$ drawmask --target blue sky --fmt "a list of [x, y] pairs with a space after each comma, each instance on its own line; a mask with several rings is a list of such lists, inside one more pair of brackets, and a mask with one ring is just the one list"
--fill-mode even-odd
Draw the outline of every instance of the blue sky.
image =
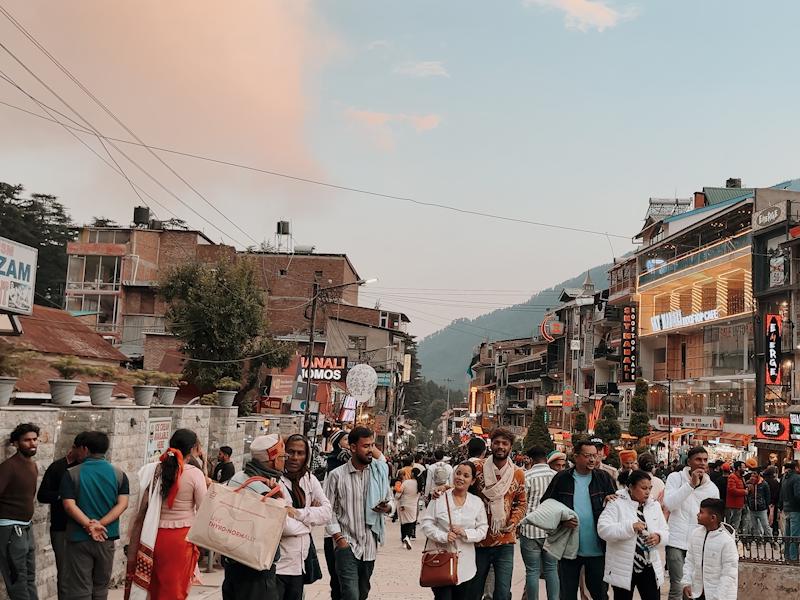
[[[330, 182], [475, 210], [630, 236], [639, 229], [648, 197], [688, 196], [705, 185], [723, 185], [727, 177], [742, 177], [744, 185], [768, 185], [800, 175], [795, 140], [798, 135], [797, 24], [800, 8], [798, 2], [521, 0], [469, 1], [359, 1], [243, 3], [221, 15], [215, 3], [178, 3], [164, 11], [158, 3], [107, 5], [88, 0], [62, 6], [16, 0], [8, 8], [147, 141]], [[613, 256], [606, 237], [497, 221], [311, 186], [171, 157], [170, 162], [255, 239], [270, 237], [276, 219], [291, 218], [298, 243], [314, 243], [320, 251], [347, 252], [362, 275], [380, 277], [378, 285], [364, 290], [363, 303], [403, 309], [413, 318], [413, 332], [423, 335], [457, 317], [472, 316], [525, 297]], [[100, 197], [107, 215], [125, 222], [135, 202], [128, 187], [57, 127], [0, 106], [0, 124], [13, 142], [0, 149], [0, 178], [59, 195], [79, 221], [96, 214]], [[19, 55], [111, 133], [118, 133], [3, 21], [0, 34]], [[163, 193], [158, 200], [198, 227], [211, 227]], [[212, 222], [217, 218], [207, 205], [183, 189], [178, 194]], [[22, 81], [24, 76], [7, 55], [0, 54], [0, 68]], [[26, 106], [16, 91], [2, 84], [0, 100]], [[627, 239], [611, 238], [615, 256], [633, 248]]]

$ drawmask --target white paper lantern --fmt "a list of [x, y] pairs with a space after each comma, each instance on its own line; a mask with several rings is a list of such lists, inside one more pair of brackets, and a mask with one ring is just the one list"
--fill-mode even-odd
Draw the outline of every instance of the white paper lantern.
[[374, 397], [375, 390], [377, 386], [377, 374], [374, 368], [366, 364], [358, 364], [349, 370], [346, 379], [347, 386], [349, 394], [357, 399], [358, 403], [361, 404], [371, 401]]

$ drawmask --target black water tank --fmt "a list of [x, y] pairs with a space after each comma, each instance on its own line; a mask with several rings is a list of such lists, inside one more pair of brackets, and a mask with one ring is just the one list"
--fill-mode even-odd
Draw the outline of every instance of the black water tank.
[[150, 222], [150, 211], [149, 207], [143, 206], [138, 206], [134, 208], [133, 221], [134, 225], [139, 226], [148, 226]]

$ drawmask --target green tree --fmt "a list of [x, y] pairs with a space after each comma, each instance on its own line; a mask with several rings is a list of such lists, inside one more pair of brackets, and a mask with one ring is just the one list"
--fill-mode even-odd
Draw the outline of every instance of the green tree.
[[650, 430], [646, 399], [649, 388], [647, 383], [642, 378], [636, 379], [635, 392], [631, 401], [631, 415], [628, 428], [630, 435], [639, 438], [647, 436]]
[[523, 442], [524, 451], [526, 451], [534, 446], [540, 446], [549, 452], [555, 448], [551, 437], [548, 431], [545, 421], [545, 408], [541, 406], [536, 406], [534, 410], [533, 418]]
[[258, 287], [252, 263], [246, 259], [233, 262], [224, 261], [213, 265], [194, 263], [177, 266], [166, 273], [160, 284], [159, 293], [168, 304], [166, 314], [168, 330], [182, 340], [182, 350], [191, 360], [187, 361], [183, 371], [186, 379], [205, 391], [213, 389], [217, 381], [227, 376], [244, 382], [240, 399], [248, 399], [261, 384], [266, 368], [287, 368], [294, 347], [273, 340], [266, 332], [262, 294]]
[[91, 224], [92, 227], [119, 227], [118, 223], [112, 219], [104, 217], [93, 217]]
[[617, 418], [617, 412], [612, 404], [608, 403], [603, 406], [600, 420], [596, 423], [594, 432], [596, 436], [601, 438], [606, 443], [612, 440], [619, 440], [621, 433], [621, 428]]
[[574, 432], [579, 434], [587, 431], [587, 423], [586, 414], [581, 411], [576, 414], [573, 428]]
[[38, 249], [38, 267], [36, 272], [35, 303], [61, 308], [64, 304], [64, 292], [68, 258], [66, 252], [67, 242], [74, 240], [78, 231], [64, 207], [54, 196], [45, 194], [32, 194], [27, 199], [21, 196], [24, 190], [23, 185], [11, 185], [0, 181], [0, 235], [15, 241]]

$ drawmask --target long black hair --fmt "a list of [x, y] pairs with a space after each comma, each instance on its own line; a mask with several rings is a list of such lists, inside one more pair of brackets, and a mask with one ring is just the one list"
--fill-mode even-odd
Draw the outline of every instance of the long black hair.
[[187, 429], [178, 429], [172, 435], [169, 442], [169, 448], [161, 460], [161, 494], [163, 499], [167, 499], [173, 486], [176, 482], [180, 466], [179, 457], [175, 455], [174, 451], [176, 450], [181, 453], [180, 462], [188, 460], [192, 449], [197, 445], [198, 437], [194, 431]]

